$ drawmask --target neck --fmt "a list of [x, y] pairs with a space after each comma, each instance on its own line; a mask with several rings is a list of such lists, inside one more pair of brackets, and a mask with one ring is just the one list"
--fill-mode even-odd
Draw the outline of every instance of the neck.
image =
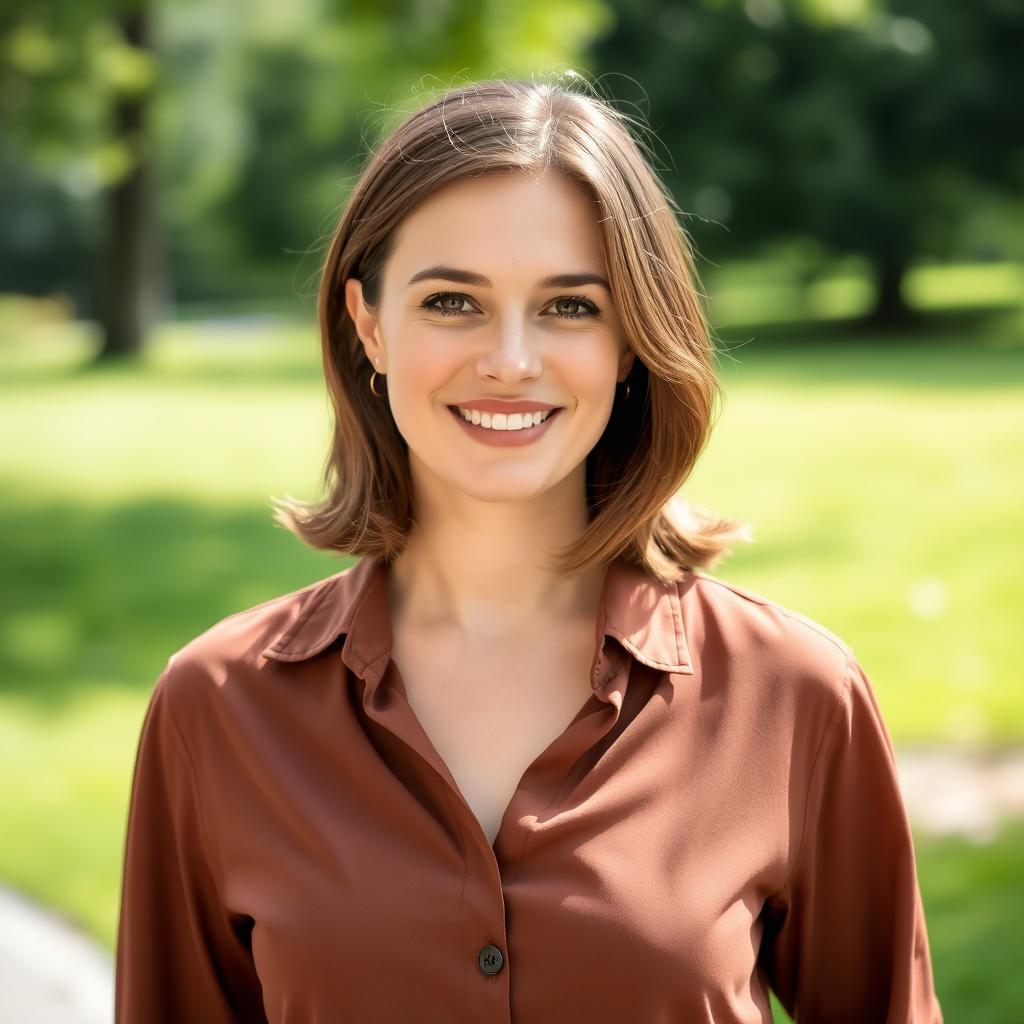
[[483, 640], [522, 637], [523, 631], [541, 625], [595, 621], [604, 581], [605, 567], [597, 567], [572, 578], [556, 572], [546, 552], [563, 547], [579, 537], [586, 525], [586, 509], [582, 499], [570, 514], [550, 508], [552, 495], [544, 494], [534, 502], [470, 503], [443, 515], [418, 501], [416, 522], [406, 547], [390, 566], [389, 588], [392, 622], [412, 630], [443, 631]]

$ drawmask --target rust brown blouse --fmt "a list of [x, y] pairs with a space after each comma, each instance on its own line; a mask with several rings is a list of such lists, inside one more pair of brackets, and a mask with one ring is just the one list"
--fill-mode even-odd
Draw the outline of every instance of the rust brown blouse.
[[847, 644], [812, 619], [702, 572], [666, 586], [618, 559], [606, 571], [591, 677], [593, 694], [522, 776], [492, 846], [406, 700], [390, 652], [388, 569], [368, 557], [324, 580], [224, 618], [173, 654], [156, 682], [142, 723], [128, 810], [116, 955], [116, 1024], [420, 1024], [603, 1024], [750, 1024], [770, 1021], [769, 988], [800, 1024], [940, 1024], [912, 841], [888, 733], [868, 679]]

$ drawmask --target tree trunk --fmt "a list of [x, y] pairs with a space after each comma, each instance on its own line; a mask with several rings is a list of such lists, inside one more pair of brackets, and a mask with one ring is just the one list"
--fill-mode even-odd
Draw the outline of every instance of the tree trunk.
[[889, 254], [879, 254], [873, 262], [873, 273], [875, 288], [875, 297], [873, 306], [866, 318], [867, 322], [874, 326], [885, 327], [906, 325], [915, 319], [915, 313], [906, 302], [903, 293], [902, 284], [909, 261], [905, 257]]
[[[106, 225], [105, 249], [100, 270], [100, 316], [103, 338], [98, 358], [102, 359], [137, 353], [142, 348], [155, 305], [157, 269], [151, 170], [146, 129], [148, 94], [144, 91], [120, 97], [114, 112], [117, 136], [129, 146], [135, 158], [132, 169], [108, 190], [105, 213]], [[119, 18], [126, 39], [133, 47], [148, 47], [148, 11], [141, 4]]]

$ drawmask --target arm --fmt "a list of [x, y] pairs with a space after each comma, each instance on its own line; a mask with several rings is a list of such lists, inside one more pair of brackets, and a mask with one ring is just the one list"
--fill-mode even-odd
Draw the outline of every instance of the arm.
[[924, 915], [917, 879], [911, 831], [900, 792], [892, 745], [872, 688], [861, 666], [848, 654], [842, 697], [822, 742], [809, 784], [802, 841], [786, 884], [765, 903], [766, 924], [760, 957], [770, 985], [789, 1014], [800, 1024], [942, 1024], [942, 1014], [934, 989]]
[[172, 657], [155, 685], [143, 720], [132, 781], [125, 844], [115, 965], [115, 1024], [157, 1024], [190, 1021], [219, 1024], [265, 1023], [260, 986], [243, 932], [233, 929], [233, 919], [222, 904], [220, 883], [197, 803], [194, 768], [170, 707], [174, 661]]

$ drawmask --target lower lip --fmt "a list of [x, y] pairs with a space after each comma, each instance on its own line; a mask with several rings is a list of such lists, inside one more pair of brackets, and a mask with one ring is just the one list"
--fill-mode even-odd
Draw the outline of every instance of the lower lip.
[[551, 411], [544, 421], [537, 425], [516, 430], [495, 430], [468, 422], [456, 409], [448, 407], [450, 412], [464, 430], [476, 440], [484, 444], [497, 447], [529, 445], [540, 439], [546, 432], [550, 425], [563, 410], [559, 408]]

